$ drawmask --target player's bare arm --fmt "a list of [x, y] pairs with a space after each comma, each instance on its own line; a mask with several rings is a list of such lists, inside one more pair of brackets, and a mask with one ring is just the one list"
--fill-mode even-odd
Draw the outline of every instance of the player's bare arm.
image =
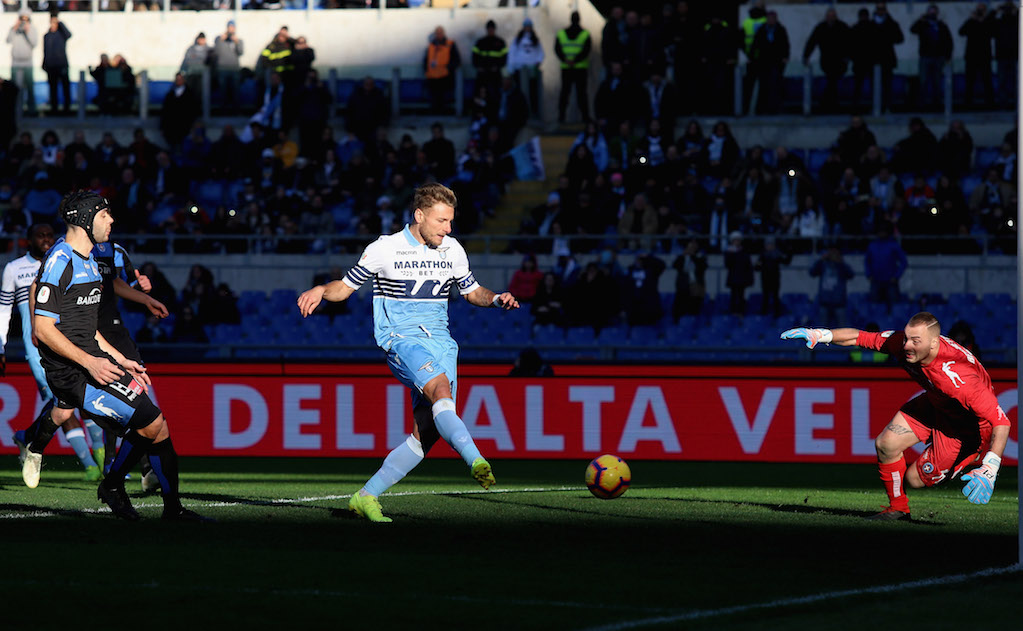
[[303, 317], [306, 317], [313, 312], [323, 299], [332, 302], [341, 302], [349, 298], [356, 290], [339, 279], [323, 285], [316, 286], [302, 293], [299, 297], [297, 303]]
[[134, 361], [127, 358], [114, 347], [106, 341], [102, 334], [97, 331], [95, 338], [101, 349], [115, 359], [116, 363], [126, 370], [145, 386], [148, 386], [151, 382], [144, 366]]
[[472, 305], [480, 307], [497, 307], [507, 310], [520, 308], [520, 304], [511, 293], [505, 292], [498, 294], [484, 287], [481, 286], [465, 295], [465, 299]]
[[[31, 285], [28, 298], [29, 300], [29, 313], [34, 315], [35, 308], [35, 299], [37, 288], [37, 282], [34, 280]], [[31, 339], [34, 346], [38, 347], [38, 339], [36, 333], [35, 318], [34, 316], [30, 320], [32, 326]]]
[[160, 318], [165, 318], [169, 316], [169, 311], [165, 305], [151, 296], [130, 286], [122, 278], [116, 278], [114, 281], [115, 294], [120, 298], [144, 305], [152, 314]]
[[47, 316], [36, 314], [33, 319], [35, 334], [49, 349], [62, 356], [85, 368], [95, 381], [103, 385], [111, 384], [124, 374], [117, 366], [105, 358], [92, 356], [73, 344], [56, 326], [56, 320]]
[[829, 329], [800, 327], [784, 331], [780, 337], [784, 339], [800, 339], [805, 341], [807, 348], [813, 349], [818, 343], [833, 344], [840, 346], [852, 346], [856, 344], [860, 330], [853, 328], [845, 328]]

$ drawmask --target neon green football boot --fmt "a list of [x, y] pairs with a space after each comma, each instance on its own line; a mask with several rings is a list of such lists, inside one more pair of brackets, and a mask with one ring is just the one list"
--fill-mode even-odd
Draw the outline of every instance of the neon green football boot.
[[95, 447], [92, 451], [93, 458], [101, 470], [101, 473], [105, 467], [105, 446], [98, 446], [100, 447]]
[[485, 458], [479, 457], [474, 460], [471, 469], [472, 477], [486, 490], [495, 485], [496, 485], [496, 480], [493, 474], [491, 466]]
[[99, 466], [89, 466], [85, 468], [84, 480], [88, 481], [98, 481], [102, 476], [102, 472]]
[[377, 497], [370, 495], [363, 495], [361, 491], [355, 493], [351, 498], [349, 504], [349, 509], [358, 515], [372, 522], [387, 523], [392, 522], [392, 519], [383, 515], [381, 506]]

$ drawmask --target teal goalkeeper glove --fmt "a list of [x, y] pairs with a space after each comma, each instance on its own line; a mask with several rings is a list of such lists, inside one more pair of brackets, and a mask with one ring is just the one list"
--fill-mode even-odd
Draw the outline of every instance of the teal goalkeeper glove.
[[781, 339], [804, 339], [807, 348], [812, 349], [820, 342], [829, 343], [833, 340], [832, 331], [828, 329], [817, 329], [800, 327], [784, 331], [781, 335]]
[[969, 474], [962, 476], [962, 480], [968, 482], [962, 491], [970, 502], [976, 504], [987, 504], [991, 498], [1000, 463], [1000, 457], [989, 451], [984, 457], [982, 466], [973, 470]]

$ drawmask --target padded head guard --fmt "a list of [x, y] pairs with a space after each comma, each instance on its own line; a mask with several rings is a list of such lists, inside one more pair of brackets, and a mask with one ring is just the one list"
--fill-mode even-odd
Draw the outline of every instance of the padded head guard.
[[77, 226], [85, 230], [92, 242], [96, 243], [93, 233], [93, 221], [100, 210], [109, 209], [109, 204], [105, 198], [91, 191], [84, 190], [70, 193], [63, 198], [60, 205], [59, 212], [66, 225], [71, 226]]

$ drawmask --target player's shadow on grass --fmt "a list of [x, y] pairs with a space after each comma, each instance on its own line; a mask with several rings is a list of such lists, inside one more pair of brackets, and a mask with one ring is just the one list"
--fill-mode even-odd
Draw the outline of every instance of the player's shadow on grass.
[[[444, 494], [439, 495], [461, 500], [480, 501], [505, 504], [518, 507], [526, 507], [539, 509], [545, 511], [550, 511], [574, 514], [606, 516], [606, 512], [599, 510], [586, 510], [575, 508], [527, 502], [508, 501], [503, 496], [508, 494], [485, 494], [481, 493], [469, 494]], [[655, 521], [663, 521], [662, 517], [638, 515], [615, 515], [619, 517], [625, 517], [632, 519]], [[640, 498], [626, 498], [627, 501]]]
[[[701, 498], [655, 497], [634, 497], [631, 501], [650, 501], [648, 500], [694, 503], [758, 507], [778, 512], [783, 512], [797, 514], [820, 515], [826, 515], [844, 517], [854, 517], [863, 519], [874, 515], [878, 511], [864, 511], [848, 509], [831, 508], [806, 504], [776, 504], [728, 500], [713, 500]], [[943, 526], [943, 522], [931, 521], [922, 521], [914, 519], [908, 523], [930, 526]]]

